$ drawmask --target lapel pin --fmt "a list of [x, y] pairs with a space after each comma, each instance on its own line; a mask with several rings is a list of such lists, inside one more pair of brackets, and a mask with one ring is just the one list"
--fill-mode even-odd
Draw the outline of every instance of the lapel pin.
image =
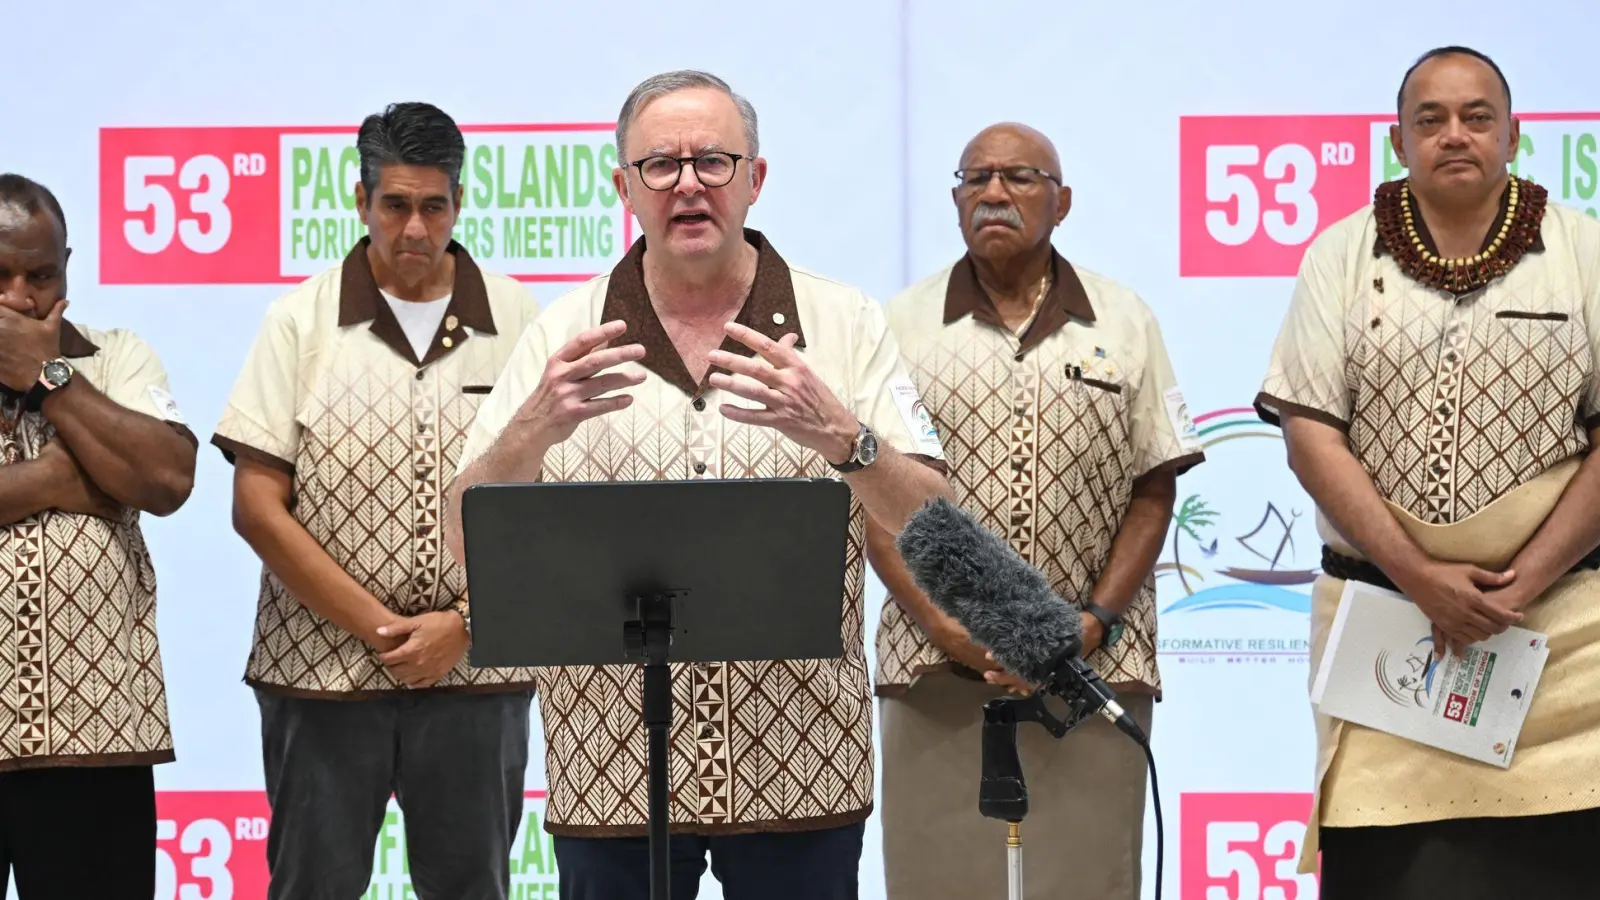
[[455, 331], [459, 323], [457, 317], [452, 314], [446, 317], [445, 322], [446, 331]]

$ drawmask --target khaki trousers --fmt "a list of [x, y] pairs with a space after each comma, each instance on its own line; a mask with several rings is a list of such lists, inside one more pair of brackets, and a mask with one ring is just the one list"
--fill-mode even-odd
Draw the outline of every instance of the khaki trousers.
[[[904, 696], [881, 700], [883, 852], [888, 900], [1005, 900], [1007, 894], [1006, 823], [979, 815], [982, 704], [1004, 693], [994, 687], [945, 672], [925, 674]], [[1017, 726], [1018, 749], [1029, 794], [1029, 811], [1022, 825], [1024, 890], [1029, 899], [1139, 900], [1147, 769], [1142, 750], [1106, 720], [1095, 715], [1059, 740], [1035, 722]], [[1117, 700], [1147, 734], [1151, 734], [1153, 697], [1126, 691]]]

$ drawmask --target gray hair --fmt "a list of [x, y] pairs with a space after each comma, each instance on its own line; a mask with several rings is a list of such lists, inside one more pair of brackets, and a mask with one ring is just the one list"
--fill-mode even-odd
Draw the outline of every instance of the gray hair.
[[380, 180], [382, 167], [395, 164], [433, 167], [442, 170], [448, 177], [452, 196], [458, 187], [465, 154], [464, 139], [456, 123], [448, 114], [431, 104], [415, 102], [390, 104], [383, 112], [368, 116], [361, 125], [356, 144], [359, 156], [361, 180], [371, 204]]
[[712, 74], [697, 70], [678, 70], [652, 76], [635, 87], [627, 97], [618, 115], [615, 134], [618, 157], [626, 166], [625, 152], [627, 132], [640, 110], [655, 99], [682, 90], [698, 88], [709, 88], [725, 93], [733, 100], [744, 126], [749, 156], [759, 156], [758, 120], [754, 107], [746, 98], [734, 92], [724, 80]]

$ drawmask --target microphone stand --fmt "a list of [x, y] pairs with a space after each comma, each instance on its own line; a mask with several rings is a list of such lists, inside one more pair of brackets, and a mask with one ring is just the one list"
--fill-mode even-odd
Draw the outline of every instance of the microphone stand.
[[[979, 809], [983, 816], [1004, 821], [1008, 824], [1007, 849], [1008, 900], [1024, 900], [1021, 825], [1028, 811], [1027, 789], [1016, 742], [1016, 731], [1018, 722], [1037, 722], [1059, 740], [1095, 711], [1089, 706], [1093, 700], [1082, 688], [1074, 689], [1069, 679], [1058, 676], [1039, 691], [1024, 698], [1003, 697], [985, 702], [982, 734]], [[1045, 705], [1043, 697], [1048, 694], [1062, 697], [1068, 705], [1067, 718], [1056, 717]], [[1076, 655], [1080, 645], [1074, 643], [1062, 657]]]

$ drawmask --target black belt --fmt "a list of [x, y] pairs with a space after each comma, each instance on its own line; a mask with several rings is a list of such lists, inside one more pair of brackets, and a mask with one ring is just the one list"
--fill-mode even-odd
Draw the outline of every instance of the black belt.
[[[1325, 544], [1322, 550], [1322, 571], [1329, 576], [1344, 580], [1356, 580], [1398, 592], [1400, 588], [1375, 564], [1338, 553]], [[1596, 548], [1577, 562], [1568, 573], [1600, 569], [1600, 548]]]

